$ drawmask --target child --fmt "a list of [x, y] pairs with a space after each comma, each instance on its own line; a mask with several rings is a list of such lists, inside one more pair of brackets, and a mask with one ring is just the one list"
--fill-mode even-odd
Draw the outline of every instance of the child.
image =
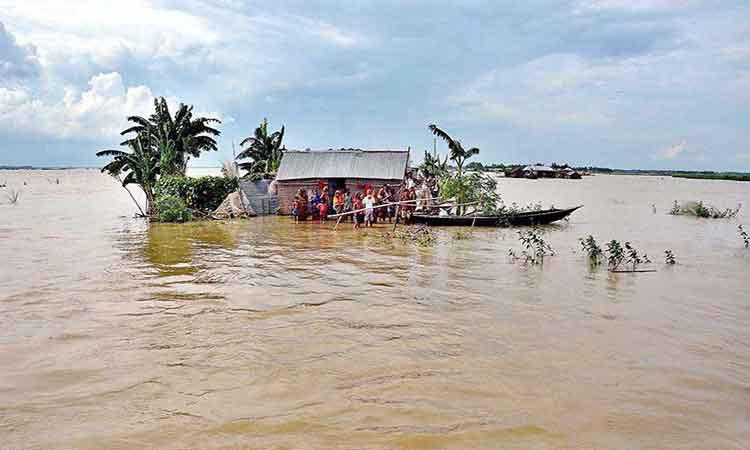
[[295, 223], [299, 223], [299, 207], [300, 197], [299, 195], [295, 195], [292, 205], [292, 214]]
[[322, 201], [317, 205], [318, 209], [319, 218], [321, 223], [325, 221], [326, 221], [327, 216], [328, 212], [328, 206], [327, 202]]
[[375, 199], [372, 193], [372, 190], [368, 190], [367, 195], [364, 200], [365, 214], [365, 219], [364, 217], [366, 227], [372, 227], [374, 220], [374, 211]]

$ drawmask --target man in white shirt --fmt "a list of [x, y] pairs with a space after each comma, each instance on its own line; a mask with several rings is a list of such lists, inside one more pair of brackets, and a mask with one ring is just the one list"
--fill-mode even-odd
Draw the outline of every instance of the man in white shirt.
[[367, 195], [364, 199], [363, 203], [365, 207], [365, 226], [369, 226], [371, 227], [374, 220], [374, 206], [375, 200], [372, 194], [372, 190], [368, 190]]

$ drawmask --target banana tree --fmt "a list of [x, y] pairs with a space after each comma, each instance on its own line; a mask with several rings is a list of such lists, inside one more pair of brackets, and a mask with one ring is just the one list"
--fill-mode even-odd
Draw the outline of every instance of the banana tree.
[[[153, 217], [155, 213], [154, 192], [154, 187], [160, 172], [160, 154], [154, 147], [140, 138], [128, 141], [129, 152], [118, 150], [103, 150], [96, 153], [98, 157], [110, 156], [114, 158], [101, 169], [101, 173], [107, 173], [120, 181], [138, 207], [142, 214], [149, 217]], [[146, 211], [143, 210], [127, 188], [131, 184], [137, 184], [143, 191], [146, 198]]]

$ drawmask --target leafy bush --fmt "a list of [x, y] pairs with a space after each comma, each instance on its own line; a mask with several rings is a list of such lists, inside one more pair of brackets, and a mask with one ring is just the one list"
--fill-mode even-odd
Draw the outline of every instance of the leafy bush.
[[586, 239], [581, 238], [579, 239], [581, 247], [587, 254], [590, 266], [597, 266], [600, 264], [603, 257], [603, 252], [601, 248], [598, 244], [593, 236], [589, 235]]
[[457, 230], [453, 233], [452, 238], [454, 240], [465, 240], [469, 239], [473, 236], [472, 235], [471, 231], [463, 230]]
[[521, 253], [520, 257], [511, 249], [508, 254], [512, 261], [521, 259], [524, 264], [537, 265], [542, 265], [544, 261], [545, 256], [554, 256], [554, 250], [544, 239], [543, 232], [539, 229], [533, 228], [526, 231], [517, 231], [519, 240], [524, 249]]
[[616, 240], [613, 240], [606, 244], [606, 249], [608, 265], [610, 271], [614, 271], [618, 269], [618, 268], [625, 258], [625, 253], [620, 243]]
[[384, 239], [388, 239], [395, 238], [405, 242], [409, 241], [414, 243], [421, 247], [428, 247], [433, 245], [437, 242], [437, 238], [431, 229], [423, 224], [418, 226], [410, 226], [402, 227], [392, 232], [385, 233], [382, 235]]
[[632, 265], [632, 269], [634, 272], [639, 264], [645, 263], [647, 264], [651, 262], [647, 254], [640, 255], [638, 251], [632, 246], [630, 242], [625, 242], [625, 248], [627, 252], [626, 260], [628, 264]]
[[165, 176], [160, 178], [155, 187], [155, 194], [157, 198], [172, 196], [176, 196], [183, 200], [187, 207], [207, 213], [209, 213], [216, 209], [226, 197], [230, 193], [235, 192], [238, 188], [238, 180], [235, 178], [230, 178], [214, 176], [194, 177]]
[[485, 215], [496, 215], [501, 201], [499, 193], [497, 191], [497, 181], [492, 177], [488, 175], [478, 173], [474, 173], [469, 175], [454, 176], [445, 178], [442, 182], [440, 188], [441, 197], [445, 199], [455, 197], [458, 204], [480, 202], [478, 209]]
[[744, 229], [742, 225], [738, 225], [738, 232], [740, 236], [744, 243], [745, 248], [750, 248], [750, 237], [748, 233]]
[[619, 271], [618, 269], [623, 262], [630, 266], [632, 271], [636, 271], [638, 266], [642, 264], [652, 263], [651, 262], [647, 254], [640, 254], [637, 249], [634, 248], [630, 242], [625, 242], [624, 249], [618, 240], [613, 240], [606, 244], [606, 251], [609, 270], [613, 272]]
[[192, 220], [192, 215], [182, 199], [178, 196], [170, 195], [158, 198], [155, 203], [157, 219], [162, 222], [186, 222]]
[[690, 215], [702, 218], [732, 218], [737, 215], [742, 205], [740, 205], [735, 209], [728, 208], [724, 210], [721, 210], [709, 205], [704, 204], [702, 201], [695, 202], [695, 201], [685, 203], [681, 205], [675, 200], [668, 214], [673, 215]]

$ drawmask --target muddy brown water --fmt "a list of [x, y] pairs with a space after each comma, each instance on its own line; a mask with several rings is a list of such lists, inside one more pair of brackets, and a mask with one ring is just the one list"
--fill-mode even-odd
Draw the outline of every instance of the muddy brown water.
[[[0, 191], [0, 449], [276, 448], [337, 449], [477, 449], [636, 448], [741, 449], [750, 446], [750, 256], [735, 230], [740, 222], [750, 229], [748, 210], [731, 220], [704, 220], [666, 215], [673, 200], [704, 200], [719, 207], [750, 206], [750, 183], [600, 175], [580, 180], [499, 180], [506, 201], [561, 206], [586, 205], [566, 222], [546, 228], [546, 238], [557, 252], [540, 267], [524, 267], [507, 260], [508, 249], [521, 250], [514, 230], [474, 230], [470, 239], [455, 240], [451, 229], [438, 231], [439, 243], [431, 249], [382, 239], [380, 229], [354, 233], [347, 227], [334, 234], [330, 225], [295, 225], [287, 218], [268, 217], [227, 223], [151, 224], [132, 218], [134, 206], [116, 182], [94, 170], [0, 172], [0, 180], [23, 190], [17, 206], [10, 206]], [[576, 240], [587, 235], [630, 242], [651, 256], [656, 273], [618, 274], [588, 270]], [[664, 250], [672, 249], [679, 263], [671, 268], [662, 263]]]

